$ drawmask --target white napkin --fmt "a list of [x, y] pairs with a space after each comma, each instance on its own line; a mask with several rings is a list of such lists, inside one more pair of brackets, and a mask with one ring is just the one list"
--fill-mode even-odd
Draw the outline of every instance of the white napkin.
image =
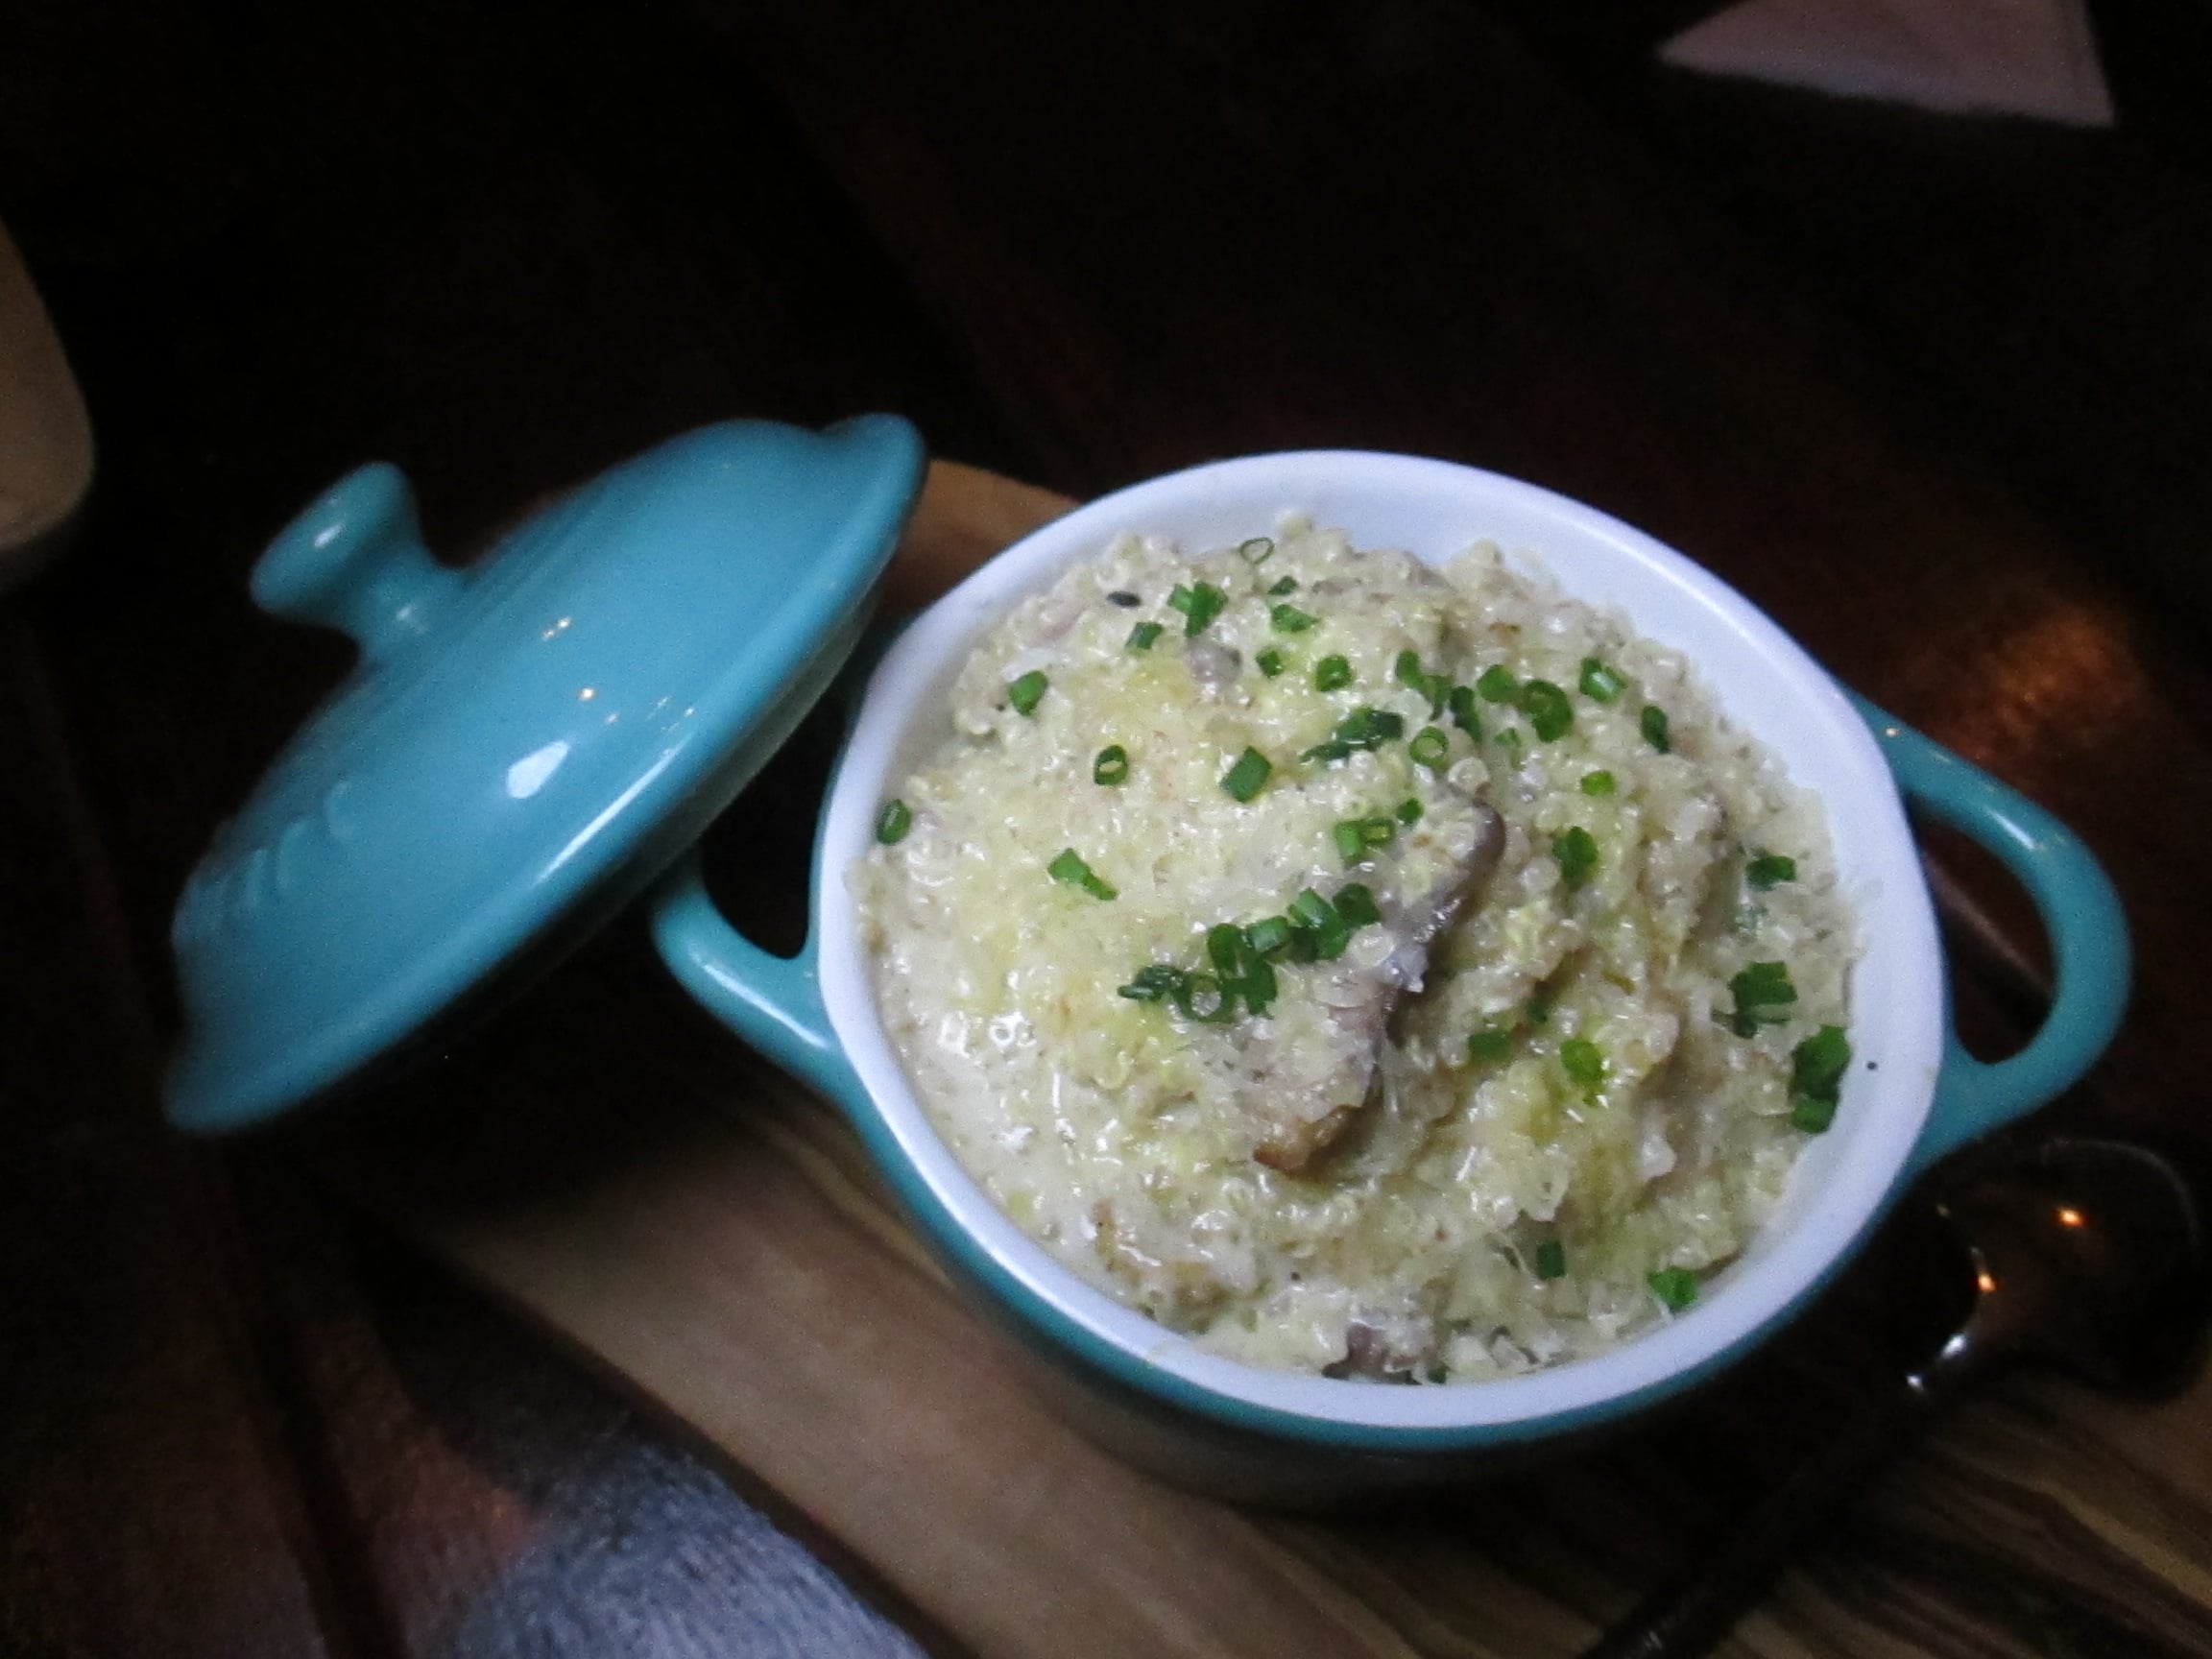
[[1662, 61], [1713, 75], [1747, 77], [1845, 96], [1889, 100], [1950, 113], [2006, 113], [2085, 127], [2109, 127], [2114, 115], [2082, 0], [1742, 0], [1671, 38], [1659, 49]]

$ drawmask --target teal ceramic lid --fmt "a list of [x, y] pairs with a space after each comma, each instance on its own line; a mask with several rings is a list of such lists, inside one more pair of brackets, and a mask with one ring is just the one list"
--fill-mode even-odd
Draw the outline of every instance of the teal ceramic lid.
[[730, 422], [686, 434], [620, 466], [543, 510], [466, 571], [435, 563], [421, 544], [405, 477], [381, 463], [351, 473], [281, 533], [253, 570], [253, 597], [273, 614], [342, 628], [360, 645], [358, 665], [273, 764], [256, 793], [219, 832], [181, 895], [172, 933], [187, 1026], [165, 1087], [171, 1120], [193, 1131], [242, 1127], [329, 1091], [397, 1049], [506, 970], [597, 924], [689, 846], [810, 708], [858, 640], [878, 579], [920, 487], [925, 455], [913, 428], [894, 417], [863, 417], [818, 433], [764, 422]]

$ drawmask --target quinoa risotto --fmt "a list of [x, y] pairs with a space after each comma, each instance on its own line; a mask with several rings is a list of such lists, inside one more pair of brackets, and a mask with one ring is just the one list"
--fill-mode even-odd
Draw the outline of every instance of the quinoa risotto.
[[1273, 535], [1189, 557], [1166, 540], [1127, 536], [1018, 608], [974, 652], [953, 690], [951, 737], [884, 805], [876, 844], [852, 872], [885, 1027], [939, 1133], [1007, 1214], [1083, 1278], [1205, 1348], [1256, 1365], [1427, 1383], [1494, 1378], [1589, 1355], [1692, 1305], [1703, 1278], [1741, 1251], [1783, 1190], [1801, 1145], [1830, 1122], [1847, 1058], [1846, 978], [1858, 948], [1817, 802], [1721, 717], [1687, 661], [1479, 545], [1440, 570], [1286, 517]]

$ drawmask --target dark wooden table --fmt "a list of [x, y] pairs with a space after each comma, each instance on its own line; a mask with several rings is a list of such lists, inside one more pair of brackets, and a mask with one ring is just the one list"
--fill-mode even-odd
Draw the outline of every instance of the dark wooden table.
[[[2121, 124], [2106, 133], [1929, 116], [1659, 73], [1648, 47], [1704, 6], [1391, 0], [1362, 7], [612, 4], [512, 12], [476, 4], [125, 6], [32, 0], [0, 18], [0, 212], [37, 276], [85, 388], [100, 444], [99, 482], [60, 560], [0, 612], [0, 1655], [415, 1656], [1053, 1651], [1052, 1641], [830, 1526], [814, 1495], [771, 1482], [524, 1325], [347, 1192], [348, 1130], [314, 1127], [210, 1148], [163, 1130], [155, 1092], [174, 1020], [164, 933], [175, 893], [214, 826], [346, 662], [343, 644], [256, 617], [244, 575], [270, 532], [349, 464], [385, 455], [416, 478], [432, 544], [460, 554], [529, 500], [685, 426], [735, 413], [818, 422], [867, 407], [903, 411], [942, 454], [1080, 495], [1209, 456], [1310, 444], [1429, 451], [1535, 478], [1640, 523], [1723, 572], [1861, 689], [2056, 808], [2109, 861], [2138, 932], [2140, 994], [2109, 1063], [2052, 1118], [2212, 1156], [2196, 1005], [2210, 903], [2212, 412], [2212, 24], [2148, 0], [2096, 5]], [[2136, 1413], [2024, 1378], [1827, 1537], [1745, 1651], [1963, 1654], [2212, 1652], [2212, 1467], [2201, 1412]], [[1699, 1466], [1664, 1428], [1556, 1471], [1397, 1519], [1299, 1524], [1266, 1537], [1332, 1584], [1348, 1651], [1567, 1654], [1650, 1578], [1689, 1563], [1811, 1432], [1736, 1382], [1700, 1408], [1746, 1430], [1742, 1446]], [[445, 1159], [548, 1146], [618, 1078], [622, 1042], [667, 1030], [694, 1073], [731, 1068], [620, 926], [435, 1067], [373, 1102]], [[1960, 902], [1960, 1003], [1990, 1044], [2031, 1021], [2039, 940], [2022, 904], [1967, 849], [1935, 843]], [[1754, 1380], [1812, 1369], [1833, 1389], [1891, 1365], [1873, 1270]], [[773, 932], [804, 848], [773, 834], [742, 850]], [[2108, 1479], [2071, 1485], [2007, 1440], [2093, 1440]], [[796, 823], [819, 776], [815, 752], [758, 785]]]

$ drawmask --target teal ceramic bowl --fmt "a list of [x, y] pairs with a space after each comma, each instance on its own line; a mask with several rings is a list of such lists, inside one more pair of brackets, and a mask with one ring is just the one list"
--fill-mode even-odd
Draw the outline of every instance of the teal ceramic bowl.
[[[1948, 1152], [2040, 1105], [2079, 1077], [2110, 1040], [2126, 998], [2128, 949], [2118, 901], [2096, 862], [2052, 816], [1974, 767], [1844, 691], [1755, 607], [1680, 554], [1592, 509], [1524, 483], [1451, 464], [1371, 453], [1299, 453], [1226, 462], [1138, 485], [1050, 524], [991, 562], [909, 626], [870, 678], [822, 819], [813, 885], [814, 935], [798, 960], [772, 958], [737, 936], [714, 911], [694, 870], [679, 870], [653, 900], [659, 947], [690, 992], [736, 1031], [841, 1105], [949, 1267], [1046, 1368], [1087, 1427], [1172, 1478], [1246, 1497], [1300, 1496], [1363, 1482], [1421, 1479], [1620, 1421], [1728, 1365], [1772, 1333], [1829, 1281], [1912, 1177]], [[1483, 538], [1536, 557], [1570, 594], [1627, 613], [1645, 635], [1691, 656], [1731, 717], [1765, 742], [1827, 805], [1841, 877], [1866, 941], [1851, 992], [1854, 1065], [1832, 1130], [1808, 1146], [1784, 1204], [1747, 1252], [1706, 1286], [1695, 1310], [1601, 1356], [1503, 1381], [1404, 1387], [1254, 1369], [1207, 1353], [1078, 1280], [1001, 1214], [939, 1141], [897, 1060], [876, 1011], [845, 873], [866, 850], [880, 804], [950, 731], [946, 693], [970, 648], [1009, 607], [1131, 529], [1215, 546], [1267, 531], [1286, 507], [1349, 531], [1358, 544], [1399, 546], [1439, 563]], [[2056, 1006], [2027, 1050], [1995, 1066], [1969, 1058], [1949, 1026], [1943, 963], [1907, 805], [1985, 845], [2028, 886], [2048, 926], [2058, 970]]]
[[[2111, 1038], [2127, 992], [2127, 936], [2109, 882], [2067, 830], [2009, 789], [1844, 692], [1754, 607], [1682, 556], [1600, 513], [1523, 483], [1443, 463], [1362, 452], [1263, 455], [1154, 480], [1078, 510], [999, 555], [907, 628], [870, 677], [819, 828], [811, 939], [795, 961], [763, 953], [716, 914], [687, 850], [823, 691], [853, 650], [923, 472], [922, 445], [904, 421], [870, 416], [820, 432], [736, 421], [676, 438], [562, 498], [465, 572], [436, 563], [421, 544], [404, 478], [386, 466], [354, 472], [280, 535], [255, 571], [255, 594], [272, 612], [344, 629], [361, 660], [212, 845], [180, 899], [173, 933], [187, 1030], [167, 1079], [171, 1118], [195, 1132], [232, 1130], [328, 1094], [402, 1056], [464, 1005], [647, 892], [657, 943], [681, 982], [725, 1023], [843, 1108], [940, 1258], [1088, 1429], [1174, 1479], [1240, 1497], [1309, 1497], [1362, 1484], [1435, 1479], [1620, 1422], [1742, 1357], [1816, 1293], [1916, 1173], [1954, 1148], [2034, 1108], [2079, 1077]], [[1854, 1066], [1833, 1129], [1808, 1147], [1781, 1210], [1687, 1313], [1606, 1354], [1506, 1381], [1403, 1387], [1253, 1369], [1206, 1353], [1077, 1280], [999, 1213], [941, 1143], [885, 1039], [845, 877], [869, 844], [879, 805], [949, 731], [946, 692], [975, 639], [1013, 605], [1129, 529], [1216, 546], [1267, 531], [1285, 509], [1441, 563], [1481, 538], [1540, 560], [1569, 593], [1626, 612], [1644, 634], [1691, 657], [1724, 708], [1826, 802], [1838, 862], [1866, 942], [1851, 989]], [[2027, 1050], [1994, 1067], [1968, 1058], [1948, 1027], [1942, 963], [1907, 804], [1977, 838], [2020, 877], [2043, 913], [2057, 962], [2056, 1006]]]

